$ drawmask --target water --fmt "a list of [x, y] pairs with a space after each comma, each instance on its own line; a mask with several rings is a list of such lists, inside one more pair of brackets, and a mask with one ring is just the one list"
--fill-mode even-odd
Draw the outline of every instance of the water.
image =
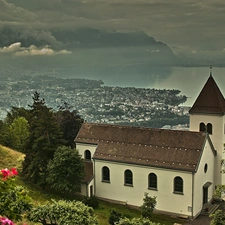
[[[130, 87], [134, 87], [164, 89], [179, 89], [182, 95], [186, 95], [188, 98], [184, 105], [187, 106], [191, 106], [194, 102], [209, 77], [210, 71], [209, 67], [155, 67], [150, 65], [140, 64], [136, 65], [132, 64], [133, 65], [113, 66], [104, 66], [98, 67], [94, 66], [80, 67], [75, 67], [63, 73], [63, 77], [72, 78], [83, 78], [92, 79], [103, 80], [104, 85], [111, 86]], [[225, 95], [225, 68], [216, 68], [216, 67], [212, 69], [212, 73], [215, 80], [221, 91]], [[62, 77], [61, 72], [58, 76]]]

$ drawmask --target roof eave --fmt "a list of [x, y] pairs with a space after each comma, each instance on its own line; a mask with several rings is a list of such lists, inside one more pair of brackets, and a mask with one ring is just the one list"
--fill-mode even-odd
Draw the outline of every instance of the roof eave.
[[141, 166], [146, 167], [151, 167], [158, 168], [167, 169], [179, 171], [189, 172], [191, 173], [196, 172], [196, 168], [190, 169], [183, 169], [175, 168], [167, 166], [153, 165], [147, 165], [139, 163], [125, 162], [126, 161], [114, 160], [104, 159], [96, 157], [93, 157], [94, 160], [106, 161], [110, 162], [114, 162], [124, 164], [124, 163], [128, 164]]
[[203, 114], [205, 114], [203, 115], [207, 114], [210, 115], [208, 114], [214, 115], [218, 115], [222, 116], [225, 115], [225, 112], [213, 112], [199, 111], [191, 111], [190, 109], [189, 114], [200, 114], [198, 115]]

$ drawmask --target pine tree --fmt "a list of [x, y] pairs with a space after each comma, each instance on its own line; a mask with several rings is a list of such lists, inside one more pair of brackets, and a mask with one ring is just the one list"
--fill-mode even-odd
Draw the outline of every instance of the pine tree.
[[81, 126], [84, 121], [77, 113], [77, 111], [72, 109], [72, 108], [67, 102], [63, 101], [63, 105], [58, 107], [59, 109], [56, 114], [57, 120], [61, 129], [63, 133], [63, 137], [66, 141], [65, 145], [72, 148], [75, 148], [75, 145], [74, 140]]
[[32, 109], [30, 109], [30, 119], [29, 123], [30, 127], [30, 136], [25, 149], [26, 156], [23, 165], [23, 169], [22, 173], [24, 178], [32, 182], [40, 185], [44, 187], [46, 183], [46, 170], [48, 162], [53, 158], [55, 150], [60, 146], [64, 144], [63, 138], [62, 137], [62, 133], [54, 115], [52, 109], [46, 106], [45, 100], [40, 98], [40, 94], [37, 92], [35, 92], [33, 98], [33, 104], [28, 106]]

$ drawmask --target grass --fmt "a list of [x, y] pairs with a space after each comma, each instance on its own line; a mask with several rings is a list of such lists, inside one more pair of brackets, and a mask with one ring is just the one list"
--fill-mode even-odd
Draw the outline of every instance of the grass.
[[[99, 223], [101, 225], [109, 225], [108, 220], [110, 213], [110, 209], [114, 209], [120, 212], [128, 218], [138, 217], [142, 216], [140, 210], [121, 205], [119, 205], [99, 200], [99, 208], [95, 209], [95, 213], [98, 217]], [[18, 185], [22, 185], [26, 187], [29, 191], [29, 195], [32, 199], [34, 205], [40, 204], [44, 204], [48, 201], [52, 199], [69, 199], [64, 196], [60, 196], [60, 195], [51, 191], [51, 192], [44, 191], [36, 186], [31, 184], [25, 183], [22, 179], [18, 178], [17, 181]], [[9, 168], [16, 167], [20, 171], [22, 167], [22, 163], [24, 159], [24, 154], [21, 153], [0, 145], [0, 168]], [[177, 218], [173, 218], [165, 215], [153, 214], [151, 220], [154, 222], [160, 223], [166, 225], [173, 225], [174, 223], [178, 223], [182, 224], [183, 221]], [[16, 224], [19, 225], [25, 223], [28, 225], [35, 225], [25, 220]], [[77, 196], [72, 198], [76, 200], [81, 200]]]

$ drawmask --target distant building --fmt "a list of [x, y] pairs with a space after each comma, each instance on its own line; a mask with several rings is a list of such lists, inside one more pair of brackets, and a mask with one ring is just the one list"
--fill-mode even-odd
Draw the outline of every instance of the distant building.
[[212, 200], [214, 191], [216, 185], [225, 183], [224, 175], [220, 173], [221, 169], [220, 162], [224, 158], [223, 152], [225, 140], [225, 100], [210, 72], [210, 76], [195, 102], [190, 110], [190, 131], [136, 127], [113, 125], [107, 124], [85, 123], [82, 126], [75, 140], [77, 148], [85, 161], [86, 175], [81, 194], [89, 196], [94, 195], [101, 198], [135, 206], [140, 206], [143, 202], [144, 193], [147, 192], [151, 196], [157, 196], [157, 201], [156, 210], [177, 215], [182, 215], [193, 218], [199, 215], [204, 205]]

